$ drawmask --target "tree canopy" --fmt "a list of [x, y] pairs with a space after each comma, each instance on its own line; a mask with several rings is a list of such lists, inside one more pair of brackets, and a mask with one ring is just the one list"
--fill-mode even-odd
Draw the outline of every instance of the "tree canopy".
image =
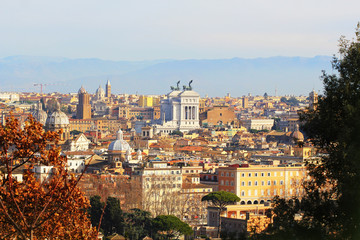
[[120, 203], [119, 199], [112, 197], [108, 197], [105, 203], [101, 201], [100, 196], [94, 196], [90, 198], [91, 208], [90, 206], [89, 210], [92, 226], [98, 227], [100, 222], [100, 228], [106, 236], [108, 236], [114, 233], [123, 234], [124, 224], [123, 213], [120, 207]]
[[[92, 239], [96, 237], [96, 231], [92, 227], [85, 211], [88, 206], [89, 202], [77, 186], [78, 180], [74, 175], [68, 173], [66, 169], [66, 158], [60, 156], [60, 149], [57, 145], [59, 138], [59, 132], [44, 132], [42, 125], [30, 116], [21, 128], [19, 121], [13, 118], [7, 118], [5, 126], [0, 126], [0, 238], [5, 239], [49, 239], [53, 238], [62, 239]], [[38, 179], [34, 169], [40, 166], [49, 166], [45, 174], [46, 178]], [[50, 148], [46, 147], [50, 144]]]
[[[282, 199], [275, 199], [274, 222], [267, 231], [276, 239], [360, 239], [360, 183], [360, 136], [360, 24], [356, 31], [356, 37], [353, 41], [349, 41], [342, 37], [339, 44], [341, 57], [333, 59], [333, 68], [339, 73], [335, 74], [323, 73], [322, 77], [324, 85], [324, 90], [318, 101], [315, 110], [310, 109], [301, 115], [301, 120], [306, 124], [302, 127], [320, 153], [320, 160], [316, 162], [312, 161], [307, 163], [309, 178], [304, 184], [305, 194], [298, 204]], [[301, 220], [293, 221], [296, 214], [301, 215]]]
[[202, 197], [201, 201], [206, 201], [211, 202], [213, 206], [219, 208], [218, 231], [218, 236], [220, 236], [221, 228], [221, 212], [225, 210], [227, 205], [233, 204], [240, 201], [240, 198], [235, 194], [230, 192], [222, 191], [218, 191], [216, 192], [212, 192]]
[[[360, 182], [360, 29], [358, 24], [356, 32], [356, 39], [349, 41], [342, 37], [340, 40], [340, 50], [341, 58], [334, 58], [333, 63], [333, 67], [339, 74], [327, 74], [324, 72], [322, 77], [324, 84], [324, 93], [319, 98], [316, 110], [303, 115], [302, 118], [306, 122], [304, 129], [313, 142], [322, 152], [327, 154], [322, 158], [321, 164], [309, 164], [310, 174], [314, 180], [309, 187], [325, 190], [320, 195], [329, 199], [326, 201], [320, 202], [318, 207], [324, 211], [327, 209], [325, 216], [321, 217], [313, 214], [316, 209], [311, 209], [310, 213], [317, 226], [328, 225], [327, 229], [322, 228], [322, 232], [327, 235], [333, 235], [337, 238], [342, 239], [360, 239], [360, 185], [356, 183]], [[317, 196], [309, 195], [313, 198]]]
[[177, 239], [182, 235], [189, 235], [193, 232], [190, 226], [186, 223], [185, 223], [175, 216], [171, 215], [158, 215], [154, 220], [154, 226], [157, 231], [157, 233], [161, 238], [163, 237], [166, 239], [173, 239], [173, 238]]

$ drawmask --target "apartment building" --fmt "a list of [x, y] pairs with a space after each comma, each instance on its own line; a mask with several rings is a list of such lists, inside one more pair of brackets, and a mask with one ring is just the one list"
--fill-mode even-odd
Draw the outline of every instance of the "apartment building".
[[235, 193], [236, 195], [240, 197], [240, 204], [261, 204], [270, 200], [276, 196], [287, 198], [294, 196], [299, 196], [300, 198], [303, 192], [302, 183], [305, 177], [305, 166], [289, 165], [246, 165], [241, 166], [220, 167], [218, 170], [219, 190], [227, 191]]

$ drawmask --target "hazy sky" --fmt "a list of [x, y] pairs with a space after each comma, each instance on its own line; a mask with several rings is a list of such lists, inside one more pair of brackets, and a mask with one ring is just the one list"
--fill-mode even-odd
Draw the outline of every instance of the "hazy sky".
[[242, 57], [247, 58], [277, 56], [300, 56], [331, 55], [337, 52], [337, 41], [341, 35], [353, 38], [356, 24], [360, 19], [360, 0], [345, 1], [331, 0], [218, 0], [60, 0], [0, 0], [0, 57], [16, 55], [47, 56], [60, 56], [74, 58], [98, 58], [112, 60], [145, 60], [170, 58], [175, 59], [185, 59], [194, 58], [198, 59]]

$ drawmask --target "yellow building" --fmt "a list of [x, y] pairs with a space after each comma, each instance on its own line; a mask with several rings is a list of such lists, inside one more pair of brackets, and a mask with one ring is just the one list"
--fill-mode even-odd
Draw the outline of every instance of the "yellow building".
[[244, 165], [244, 167], [220, 167], [218, 170], [218, 178], [219, 190], [232, 192], [241, 198], [240, 204], [261, 204], [270, 201], [273, 197], [278, 196], [288, 198], [295, 196], [301, 197], [303, 193], [302, 183], [305, 177], [305, 167], [292, 165], [288, 166], [284, 165], [280, 165], [276, 166], [272, 165]]
[[138, 102], [138, 106], [141, 107], [152, 107], [160, 104], [160, 98], [157, 96], [149, 96], [141, 95], [139, 98]]

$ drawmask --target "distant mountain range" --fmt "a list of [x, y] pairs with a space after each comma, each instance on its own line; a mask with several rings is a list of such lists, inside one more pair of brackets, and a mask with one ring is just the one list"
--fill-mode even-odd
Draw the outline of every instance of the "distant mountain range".
[[262, 95], [266, 92], [270, 95], [274, 95], [277, 88], [277, 95], [306, 95], [313, 89], [322, 91], [322, 83], [320, 78], [322, 69], [332, 74], [331, 62], [332, 56], [318, 56], [310, 58], [302, 57], [275, 57], [248, 59], [240, 58], [203, 60], [199, 59], [179, 60], [127, 61], [111, 61], [92, 58], [86, 59], [71, 59], [59, 57], [45, 57], [13, 56], [0, 59], [0, 91], [15, 91], [40, 92], [39, 87], [34, 86], [34, 83], [49, 84], [44, 88], [44, 92], [60, 92], [64, 93], [75, 92], [83, 85], [89, 93], [93, 93], [100, 84], [103, 88], [108, 78], [111, 83], [113, 93], [164, 94], [170, 92], [170, 86], [175, 86], [177, 81], [181, 80], [181, 85], [187, 85], [189, 81], [193, 80], [192, 88], [203, 96], [223, 96], [228, 93], [235, 97], [250, 94], [255, 95]]

